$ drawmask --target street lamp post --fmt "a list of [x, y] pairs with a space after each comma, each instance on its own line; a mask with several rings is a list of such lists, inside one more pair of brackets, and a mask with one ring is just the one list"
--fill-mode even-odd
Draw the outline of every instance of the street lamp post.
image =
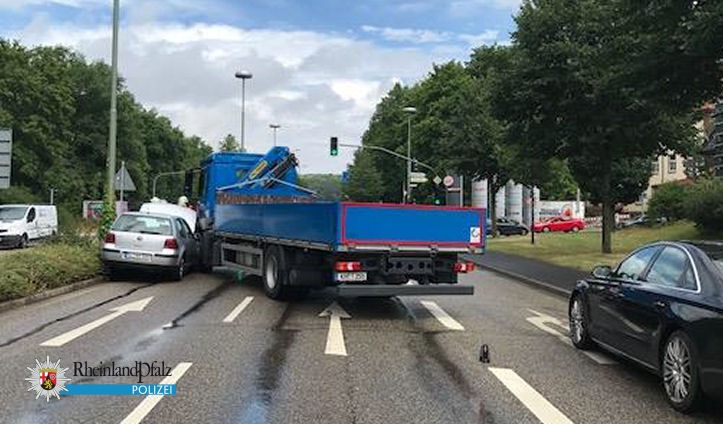
[[109, 135], [108, 147], [107, 170], [107, 187], [109, 198], [112, 202], [115, 197], [115, 186], [114, 182], [115, 178], [116, 154], [117, 124], [117, 84], [118, 40], [119, 2], [119, 0], [114, 0], [113, 5], [112, 37], [111, 92]]
[[406, 202], [410, 204], [412, 200], [411, 193], [412, 189], [411, 182], [412, 162], [411, 149], [411, 119], [413, 114], [417, 112], [416, 107], [406, 107], [402, 109], [408, 116], [408, 127], [407, 150], [407, 179]]
[[273, 144], [275, 148], [277, 145], [277, 130], [281, 127], [280, 125], [276, 123], [271, 123], [273, 124], [269, 124], [269, 126], [273, 131]]
[[251, 72], [242, 70], [235, 73], [235, 77], [242, 80], [242, 100], [241, 123], [241, 151], [245, 151], [245, 84], [247, 79], [251, 79], [253, 76]]

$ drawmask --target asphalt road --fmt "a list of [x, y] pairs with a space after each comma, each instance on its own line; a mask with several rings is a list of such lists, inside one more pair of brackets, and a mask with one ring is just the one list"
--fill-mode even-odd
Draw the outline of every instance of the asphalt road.
[[[601, 352], [587, 356], [566, 343], [565, 299], [483, 270], [463, 277], [464, 282], [476, 285], [475, 296], [390, 299], [339, 299], [339, 304], [351, 318], [318, 317], [335, 300], [329, 293], [317, 293], [298, 303], [281, 303], [265, 298], [260, 287], [252, 281], [234, 282], [229, 276], [193, 274], [181, 282], [107, 282], [0, 314], [0, 356], [3, 368], [0, 390], [1, 423], [99, 423], [138, 422], [259, 423], [569, 423], [710, 423], [723, 421], [723, 409], [711, 401], [695, 416], [680, 415], [667, 406], [656, 378], [635, 366]], [[159, 398], [135, 396], [65, 396], [47, 401], [28, 391], [28, 368], [48, 356], [68, 368], [72, 383], [135, 383], [132, 377], [73, 377], [73, 362], [131, 364], [135, 361], [163, 361], [172, 368], [183, 362], [191, 364], [177, 382], [178, 395]], [[152, 297], [141, 311], [127, 311], [70, 341], [64, 334], [114, 313], [110, 309]], [[344, 339], [335, 336], [328, 347], [330, 323], [339, 320]], [[489, 347], [489, 364], [478, 360], [482, 343]], [[66, 341], [58, 346], [40, 346], [54, 340]], [[147, 377], [146, 382], [159, 383], [163, 377]]]

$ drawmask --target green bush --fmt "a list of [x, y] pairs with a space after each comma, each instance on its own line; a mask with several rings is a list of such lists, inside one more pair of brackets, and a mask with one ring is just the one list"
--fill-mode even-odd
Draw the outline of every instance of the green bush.
[[57, 238], [47, 244], [23, 250], [11, 251], [5, 251], [0, 254], [0, 301], [4, 301], [31, 295], [45, 290], [59, 287], [98, 275], [100, 271], [100, 262], [97, 242], [90, 240], [70, 242], [61, 238]]
[[704, 180], [696, 184], [691, 191], [686, 208], [688, 218], [696, 223], [703, 231], [711, 233], [723, 233], [723, 180], [717, 179], [715, 180]]
[[679, 184], [680, 183], [671, 182], [660, 185], [655, 191], [648, 204], [648, 214], [653, 218], [666, 218], [673, 221], [683, 219], [687, 217], [687, 209], [689, 202], [689, 198], [692, 191], [691, 187]]

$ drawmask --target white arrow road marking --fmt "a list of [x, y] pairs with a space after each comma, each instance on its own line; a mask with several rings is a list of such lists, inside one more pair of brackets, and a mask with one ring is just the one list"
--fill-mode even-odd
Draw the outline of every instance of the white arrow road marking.
[[[528, 322], [545, 332], [554, 336], [568, 346], [574, 347], [569, 337], [546, 325], [549, 323], [553, 324], [569, 332], [569, 326], [561, 322], [556, 318], [536, 311], [531, 309], [527, 309], [530, 312], [538, 316], [525, 318]], [[612, 365], [617, 363], [616, 361], [600, 353], [592, 351], [580, 351], [584, 354], [600, 365]]]
[[249, 305], [254, 298], [251, 296], [247, 296], [244, 300], [231, 311], [223, 320], [223, 322], [228, 323], [233, 322], [236, 317]]
[[128, 312], [140, 312], [148, 305], [153, 298], [153, 296], [136, 301], [131, 302], [121, 306], [109, 309], [112, 313], [89, 323], [51, 339], [40, 344], [40, 346], [44, 346], [59, 347], [101, 326], [106, 323], [115, 319]]
[[572, 424], [574, 423], [517, 374], [514, 370], [505, 368], [489, 368], [495, 377], [502, 382], [513, 395], [544, 424]]
[[330, 355], [347, 356], [343, 333], [341, 323], [341, 318], [347, 319], [352, 317], [335, 301], [319, 314], [319, 317], [323, 317], [330, 316], [330, 321], [325, 351], [325, 354]]
[[422, 300], [421, 303], [438, 321], [446, 327], [452, 330], [465, 331], [464, 327], [457, 321], [444, 311], [442, 308], [438, 306], [436, 302], [430, 301], [426, 301]]
[[[160, 401], [165, 395], [148, 395], [120, 424], [136, 424], [141, 422], [145, 417]], [[159, 384], [176, 384], [188, 369], [192, 366], [192, 362], [181, 362], [171, 371], [171, 375], [164, 378]]]

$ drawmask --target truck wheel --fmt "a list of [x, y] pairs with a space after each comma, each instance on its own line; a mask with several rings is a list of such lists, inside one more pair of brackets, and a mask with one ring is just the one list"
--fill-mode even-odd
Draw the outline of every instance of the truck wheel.
[[289, 268], [284, 250], [276, 246], [269, 246], [265, 252], [263, 274], [262, 279], [265, 293], [270, 298], [276, 300], [287, 300], [298, 299], [304, 296], [309, 292], [308, 287], [295, 287], [289, 286]]
[[267, 296], [272, 299], [279, 300], [283, 299], [285, 294], [284, 289], [287, 282], [287, 274], [285, 265], [285, 258], [282, 251], [277, 247], [271, 246], [266, 249], [264, 256], [263, 281], [264, 290]]
[[23, 234], [19, 242], [18, 248], [23, 249], [27, 248], [28, 244], [28, 238], [27, 234]]

